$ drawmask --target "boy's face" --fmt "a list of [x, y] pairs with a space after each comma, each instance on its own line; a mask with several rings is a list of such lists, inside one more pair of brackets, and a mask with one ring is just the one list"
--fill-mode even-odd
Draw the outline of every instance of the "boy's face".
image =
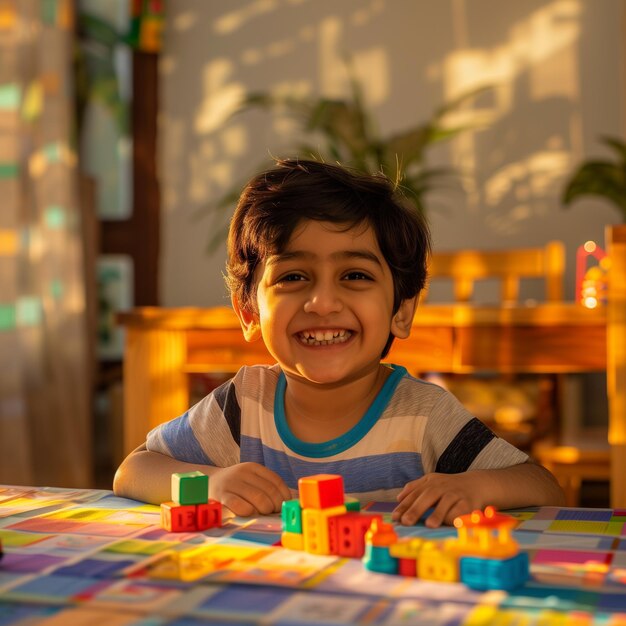
[[373, 230], [367, 223], [345, 231], [331, 222], [306, 221], [296, 228], [284, 252], [267, 258], [256, 270], [258, 315], [238, 310], [248, 341], [262, 336], [268, 349], [288, 376], [293, 376], [320, 384], [334, 385], [353, 381], [378, 369], [382, 352], [391, 331], [396, 337], [406, 337], [409, 332], [415, 304], [413, 300], [403, 302], [396, 316], [392, 316], [394, 295], [392, 275], [380, 249]]

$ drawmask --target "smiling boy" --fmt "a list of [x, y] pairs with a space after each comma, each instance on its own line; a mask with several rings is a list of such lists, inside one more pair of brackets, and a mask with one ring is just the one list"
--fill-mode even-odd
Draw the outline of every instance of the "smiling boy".
[[117, 494], [157, 503], [168, 499], [170, 473], [199, 470], [210, 475], [210, 494], [240, 516], [278, 512], [283, 500], [291, 498], [300, 477], [321, 473], [342, 474], [347, 493], [364, 500], [398, 501], [393, 517], [403, 524], [414, 524], [430, 507], [429, 527], [451, 522], [457, 516], [488, 505], [504, 508], [563, 503], [563, 495], [552, 475], [471, 416], [449, 392], [410, 376], [402, 366], [381, 363], [394, 340], [408, 337], [419, 294], [425, 283], [430, 241], [427, 225], [386, 178], [355, 173], [341, 167], [312, 161], [285, 161], [251, 180], [243, 192], [231, 223], [228, 244], [228, 284], [233, 305], [247, 341], [262, 340], [277, 364], [241, 368], [235, 377], [208, 395], [185, 414], [149, 432], [146, 443], [129, 455], [116, 474], [113, 488]]

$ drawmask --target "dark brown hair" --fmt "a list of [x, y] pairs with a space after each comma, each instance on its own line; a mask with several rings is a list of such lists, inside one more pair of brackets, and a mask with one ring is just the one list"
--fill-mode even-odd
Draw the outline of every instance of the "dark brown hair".
[[[394, 315], [402, 301], [418, 295], [424, 287], [427, 273], [427, 262], [430, 251], [430, 235], [426, 221], [408, 202], [390, 180], [381, 174], [364, 174], [341, 166], [306, 160], [278, 160], [276, 166], [252, 178], [242, 192], [230, 224], [228, 239], [227, 286], [242, 308], [257, 312], [255, 269], [267, 256], [283, 252], [296, 228], [302, 220], [314, 220], [346, 225], [346, 229], [367, 223], [374, 230], [378, 244], [391, 271], [394, 287]], [[388, 341], [383, 357], [392, 344]]]

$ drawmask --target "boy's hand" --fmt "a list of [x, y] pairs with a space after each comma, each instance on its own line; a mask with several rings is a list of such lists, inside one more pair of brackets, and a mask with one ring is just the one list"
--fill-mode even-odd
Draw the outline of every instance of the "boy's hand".
[[291, 492], [280, 476], [274, 472], [259, 464], [251, 462], [245, 462], [215, 471], [211, 474], [209, 482], [209, 496], [219, 501], [236, 515], [245, 517], [259, 514], [263, 515], [273, 513], [280, 512], [283, 501], [291, 498]]
[[472, 471], [456, 474], [449, 474], [431, 473], [411, 482], [407, 483], [397, 497], [399, 503], [392, 513], [392, 519], [404, 525], [414, 525], [424, 514], [429, 508], [434, 510], [425, 521], [426, 526], [433, 528], [438, 527], [443, 523], [451, 525], [457, 516], [469, 513], [481, 506], [482, 502], [480, 494], [481, 481]]

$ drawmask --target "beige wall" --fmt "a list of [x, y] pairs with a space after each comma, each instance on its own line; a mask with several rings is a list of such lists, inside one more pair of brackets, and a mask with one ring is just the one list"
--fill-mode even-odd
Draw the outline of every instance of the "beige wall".
[[433, 195], [430, 213], [436, 248], [501, 248], [541, 245], [551, 239], [562, 239], [567, 245], [567, 295], [573, 298], [575, 247], [591, 238], [603, 245], [603, 225], [620, 221], [618, 212], [599, 200], [580, 201], [565, 211], [558, 201], [566, 176], [583, 157], [605, 153], [596, 138], [602, 134], [623, 135], [623, 0], [321, 0], [168, 0], [164, 53], [162, 58], [161, 147], [160, 161], [164, 200], [161, 281], [163, 306], [210, 306], [228, 303], [222, 280], [224, 248], [209, 256], [205, 251], [212, 219], [196, 215], [237, 181], [245, 181], [269, 155], [290, 156], [297, 139], [288, 118], [255, 112], [228, 119], [236, 100], [247, 91], [276, 89], [338, 97], [346, 94], [346, 78], [341, 57], [349, 52], [364, 83], [367, 104], [378, 120], [381, 135], [402, 130], [427, 118], [435, 107], [466, 89], [484, 83], [498, 84], [491, 96], [479, 100], [473, 110], [489, 123], [485, 128], [468, 133], [431, 153], [432, 162], [453, 164], [463, 172], [463, 188]]

